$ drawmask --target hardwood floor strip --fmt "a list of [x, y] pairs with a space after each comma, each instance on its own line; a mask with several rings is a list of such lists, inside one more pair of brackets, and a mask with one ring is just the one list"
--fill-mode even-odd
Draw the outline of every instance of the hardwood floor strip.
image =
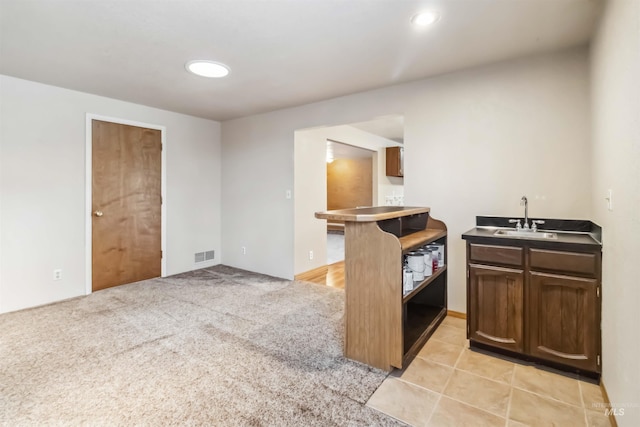
[[305, 281], [319, 284], [341, 289], [344, 289], [345, 285], [345, 267], [344, 260], [336, 263], [321, 267], [296, 275], [295, 280]]
[[309, 281], [313, 282], [319, 278], [326, 276], [328, 268], [329, 267], [325, 265], [299, 274], [294, 277], [295, 280]]

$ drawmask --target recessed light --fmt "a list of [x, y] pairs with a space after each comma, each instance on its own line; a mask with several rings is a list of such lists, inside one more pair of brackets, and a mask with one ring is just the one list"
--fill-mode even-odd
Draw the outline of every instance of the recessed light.
[[197, 75], [205, 77], [214, 78], [219, 78], [224, 77], [228, 75], [230, 71], [229, 67], [224, 64], [212, 61], [206, 60], [193, 60], [186, 63], [185, 68], [190, 72]]
[[439, 14], [433, 11], [427, 11], [416, 14], [412, 17], [411, 21], [414, 25], [421, 26], [428, 26], [436, 22], [439, 18]]

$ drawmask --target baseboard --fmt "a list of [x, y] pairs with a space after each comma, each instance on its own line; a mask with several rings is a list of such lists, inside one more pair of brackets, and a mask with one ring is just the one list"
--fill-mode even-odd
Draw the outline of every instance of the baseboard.
[[462, 319], [466, 319], [466, 313], [459, 312], [450, 310], [447, 310], [447, 316], [449, 316]]
[[[600, 387], [603, 397], [605, 401], [605, 407], [608, 409], [612, 408], [611, 407], [611, 402], [610, 400], [603, 381], [601, 377], [600, 382]], [[617, 421], [613, 412], [612, 410], [609, 415], [609, 419], [612, 426], [613, 427], [618, 427]]]

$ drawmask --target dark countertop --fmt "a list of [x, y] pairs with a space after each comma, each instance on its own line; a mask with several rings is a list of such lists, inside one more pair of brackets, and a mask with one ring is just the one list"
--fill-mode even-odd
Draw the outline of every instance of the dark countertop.
[[316, 212], [314, 217], [322, 219], [361, 222], [368, 222], [377, 221], [424, 213], [428, 213], [431, 209], [427, 207], [382, 206], [376, 207], [368, 207], [327, 211], [323, 212]]
[[491, 244], [520, 245], [527, 244], [528, 246], [545, 247], [549, 248], [554, 246], [566, 248], [570, 247], [590, 249], [601, 248], [601, 228], [592, 222], [583, 220], [566, 220], [535, 218], [544, 220], [546, 224], [539, 226], [539, 231], [549, 231], [557, 234], [557, 239], [538, 239], [533, 232], [531, 237], [518, 237], [503, 235], [493, 235], [497, 230], [503, 228], [514, 229], [512, 224], [507, 223], [510, 218], [504, 217], [484, 217], [478, 216], [476, 220], [477, 226], [462, 234], [463, 239], [476, 241]]

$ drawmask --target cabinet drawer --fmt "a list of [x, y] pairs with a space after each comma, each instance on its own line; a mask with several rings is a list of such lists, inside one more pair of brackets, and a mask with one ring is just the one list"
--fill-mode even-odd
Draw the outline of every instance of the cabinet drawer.
[[530, 257], [530, 263], [531, 269], [541, 269], [576, 273], [593, 276], [597, 276], [597, 264], [598, 260], [597, 254], [593, 253], [582, 253], [534, 249], [529, 249]]
[[523, 248], [518, 247], [500, 246], [476, 244], [469, 244], [469, 257], [471, 261], [505, 265], [520, 266], [523, 264]]

